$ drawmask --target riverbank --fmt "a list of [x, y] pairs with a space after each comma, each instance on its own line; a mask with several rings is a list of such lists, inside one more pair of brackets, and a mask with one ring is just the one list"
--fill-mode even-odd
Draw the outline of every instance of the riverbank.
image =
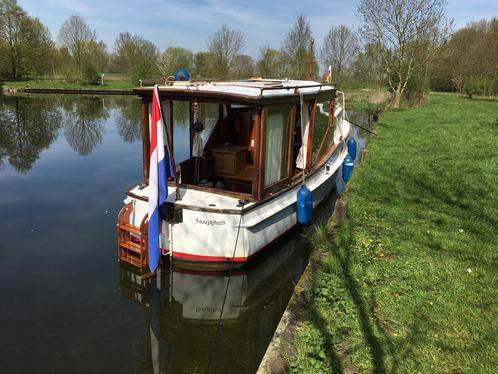
[[104, 85], [88, 85], [80, 83], [69, 82], [65, 82], [61, 80], [37, 80], [3, 81], [0, 82], [0, 91], [7, 94], [11, 94], [27, 92], [31, 90], [34, 92], [38, 90], [49, 91], [54, 92], [68, 90], [86, 92], [84, 91], [92, 92], [96, 91], [100, 92], [125, 91], [130, 91], [137, 86], [133, 84], [128, 80], [112, 76], [104, 80]]
[[317, 231], [313, 239], [316, 255], [316, 265], [293, 317], [291, 334], [284, 334], [280, 348], [288, 366], [293, 372], [465, 372], [469, 371], [492, 372], [498, 365], [497, 337], [498, 293], [496, 271], [498, 264], [497, 244], [498, 206], [498, 127], [497, 123], [498, 103], [484, 100], [471, 100], [449, 94], [432, 94], [422, 108], [388, 111], [377, 126], [378, 135], [369, 142], [369, 160], [356, 171], [346, 194], [347, 206], [344, 220], [334, 236], [330, 226]]

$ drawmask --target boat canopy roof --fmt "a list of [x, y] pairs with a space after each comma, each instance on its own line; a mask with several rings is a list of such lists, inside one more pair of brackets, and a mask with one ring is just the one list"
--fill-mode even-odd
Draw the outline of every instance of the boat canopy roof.
[[[181, 81], [176, 81], [169, 85], [159, 86], [159, 93], [162, 98], [170, 97], [175, 99], [200, 98], [207, 99], [260, 104], [275, 102], [282, 102], [295, 100], [302, 93], [304, 97], [308, 98], [312, 97], [317, 98], [329, 99], [335, 96], [335, 86], [332, 84], [324, 84], [314, 81], [296, 80], [252, 79], [247, 80], [235, 81], [217, 81], [209, 82]], [[153, 86], [134, 89], [134, 92], [140, 96], [151, 96]]]

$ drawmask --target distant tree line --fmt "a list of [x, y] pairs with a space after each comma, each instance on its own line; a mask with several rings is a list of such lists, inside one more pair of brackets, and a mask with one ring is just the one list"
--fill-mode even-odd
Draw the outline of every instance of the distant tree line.
[[493, 96], [498, 94], [498, 17], [471, 23], [454, 33], [450, 39], [440, 48], [440, 52], [430, 67], [431, 73], [431, 87], [436, 90], [445, 91], [457, 91], [470, 97], [477, 95]]
[[310, 24], [304, 16], [299, 15], [279, 47], [262, 46], [256, 60], [244, 53], [245, 38], [242, 32], [223, 25], [207, 39], [207, 51], [193, 52], [187, 48], [172, 46], [161, 52], [156, 45], [140, 36], [121, 31], [116, 39], [111, 53], [96, 33], [81, 17], [74, 15], [64, 22], [54, 42], [48, 30], [37, 18], [31, 17], [13, 0], [0, 0], [0, 79], [19, 79], [31, 77], [57, 79], [95, 84], [102, 72], [126, 73], [135, 84], [140, 79], [158, 79], [173, 75], [182, 66], [190, 71], [194, 79], [240, 79], [258, 76], [265, 78], [323, 79], [329, 65], [332, 69], [332, 81], [348, 87], [387, 87], [392, 94], [392, 106], [399, 106], [403, 100], [419, 100], [428, 89], [451, 90], [469, 94], [497, 95], [498, 91], [498, 42], [497, 19], [472, 23], [452, 35], [452, 25], [446, 15], [446, 0], [359, 0], [357, 13], [362, 23], [358, 32], [343, 25], [332, 26], [319, 47], [316, 43]]

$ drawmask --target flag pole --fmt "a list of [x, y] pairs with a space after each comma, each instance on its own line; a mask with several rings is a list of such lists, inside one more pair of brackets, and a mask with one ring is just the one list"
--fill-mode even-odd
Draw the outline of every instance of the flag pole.
[[171, 124], [169, 130], [167, 127], [167, 123], [165, 120], [164, 113], [162, 109], [162, 104], [160, 100], [158, 87], [156, 87], [157, 91], [159, 108], [161, 115], [162, 120], [164, 125], [166, 137], [166, 145], [168, 152], [168, 156], [170, 163], [170, 165], [173, 169], [174, 178], [175, 182], [175, 201], [181, 200], [180, 189], [178, 178], [176, 165], [173, 154], [172, 150], [171, 135], [170, 130], [172, 131]]

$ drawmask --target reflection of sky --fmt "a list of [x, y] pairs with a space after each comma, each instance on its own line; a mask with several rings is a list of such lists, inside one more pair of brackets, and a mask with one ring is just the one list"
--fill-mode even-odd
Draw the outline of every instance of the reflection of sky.
[[174, 150], [175, 162], [178, 164], [190, 158], [190, 140], [189, 127], [184, 127], [174, 126]]
[[[142, 142], [127, 143], [120, 138], [115, 121], [117, 110], [111, 109], [111, 115], [103, 123], [104, 128], [102, 142], [95, 147], [90, 155], [82, 156], [69, 146], [62, 131], [58, 131], [58, 138], [46, 149], [41, 152], [40, 157], [25, 174], [18, 174], [6, 161], [0, 172], [0, 210], [4, 218], [0, 225], [0, 240], [2, 307], [0, 311], [0, 329], [3, 341], [11, 342], [10, 347], [3, 347], [0, 357], [3, 372], [73, 372], [75, 367], [82, 372], [126, 372], [140, 361], [140, 351], [147, 349], [143, 339], [143, 312], [135, 309], [123, 300], [117, 291], [116, 280], [116, 216], [123, 203], [124, 193], [128, 187], [142, 180]], [[127, 351], [128, 361], [123, 358], [122, 351]], [[76, 102], [78, 98], [67, 98]]]

